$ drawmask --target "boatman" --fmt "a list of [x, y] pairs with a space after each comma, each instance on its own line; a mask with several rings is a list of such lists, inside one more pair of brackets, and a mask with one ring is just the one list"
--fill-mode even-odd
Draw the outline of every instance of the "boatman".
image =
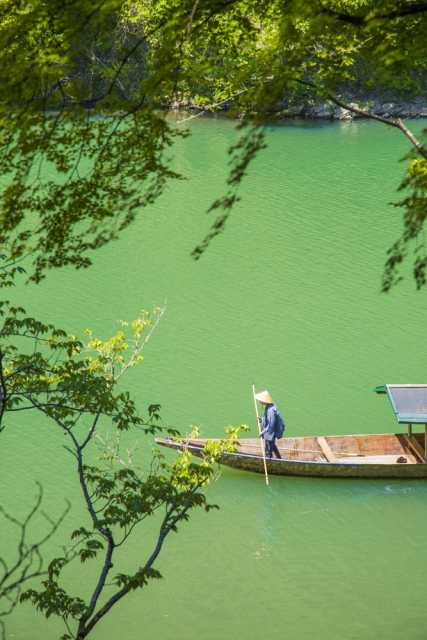
[[262, 429], [259, 436], [265, 439], [265, 454], [267, 458], [272, 459], [272, 453], [274, 453], [277, 458], [282, 459], [275, 442], [278, 439], [282, 438], [285, 428], [285, 424], [277, 407], [274, 403], [271, 397], [267, 391], [263, 391], [263, 392], [256, 394], [255, 397], [261, 404], [265, 406], [264, 418], [258, 418], [259, 422], [262, 422]]

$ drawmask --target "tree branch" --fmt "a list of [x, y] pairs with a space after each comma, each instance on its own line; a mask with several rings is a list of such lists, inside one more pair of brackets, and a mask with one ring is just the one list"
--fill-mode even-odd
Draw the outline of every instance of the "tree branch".
[[[400, 129], [408, 138], [420, 154], [427, 159], [427, 148], [423, 146], [409, 129], [405, 126], [400, 118], [396, 120], [375, 115], [363, 109], [344, 102], [335, 96], [328, 93], [327, 98], [337, 105], [349, 111], [368, 118], [379, 121], [390, 126]], [[295, 79], [296, 82], [310, 87], [319, 90], [319, 87], [313, 82], [299, 79]]]
[[391, 20], [399, 17], [403, 17], [427, 12], [427, 2], [406, 2], [400, 9], [392, 11], [388, 13], [378, 13], [372, 12], [365, 15], [353, 15], [346, 13], [340, 13], [323, 7], [320, 12], [331, 17], [335, 17], [340, 21], [355, 25], [356, 26], [366, 26], [370, 21], [379, 20]]
[[112, 561], [112, 557], [115, 546], [112, 534], [109, 532], [107, 553], [98, 583], [94, 591], [89, 605], [86, 611], [79, 620], [79, 624], [77, 636], [79, 637], [85, 629], [85, 625], [87, 621], [91, 616], [94, 610], [99, 597], [105, 585], [105, 583], [108, 573], [113, 566]]
[[32, 579], [46, 575], [48, 571], [43, 569], [43, 560], [40, 550], [45, 543], [50, 540], [64, 520], [70, 510], [71, 506], [68, 501], [65, 509], [57, 521], [52, 521], [44, 512], [40, 512], [49, 523], [50, 527], [46, 534], [39, 540], [31, 544], [26, 543], [28, 525], [40, 508], [43, 495], [42, 484], [35, 482], [39, 489], [35, 504], [22, 522], [13, 517], [0, 506], [0, 514], [20, 530], [18, 546], [18, 556], [11, 569], [4, 558], [0, 556], [0, 566], [4, 569], [0, 581], [0, 602], [3, 598], [9, 602], [8, 608], [0, 612], [0, 616], [11, 613], [18, 601], [22, 585]]
[[[165, 539], [172, 529], [184, 516], [190, 507], [190, 498], [188, 498], [186, 504], [182, 509], [169, 524], [168, 526], [165, 526], [177, 505], [173, 501], [171, 506], [167, 511], [161, 526], [158, 540], [155, 549], [143, 569], [151, 568], [158, 556], [162, 548]], [[122, 597], [124, 597], [129, 590], [126, 585], [121, 589], [115, 593], [97, 613], [87, 625], [83, 635], [78, 635], [78, 639], [82, 638], [86, 638], [89, 633], [94, 627]], [[201, 480], [190, 492], [193, 496], [203, 483]]]
[[138, 341], [131, 358], [127, 365], [124, 366], [118, 375], [114, 379], [116, 383], [124, 373], [132, 364], [136, 356], [139, 355], [142, 350], [149, 340], [152, 334], [158, 325], [166, 309], [166, 303], [165, 306], [161, 309], [156, 321], [149, 332], [143, 343], [139, 346]]

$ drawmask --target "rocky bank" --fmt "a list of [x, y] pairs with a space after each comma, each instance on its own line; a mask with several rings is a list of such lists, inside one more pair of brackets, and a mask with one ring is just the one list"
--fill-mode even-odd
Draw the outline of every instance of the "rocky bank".
[[[351, 106], [361, 108], [372, 114], [384, 117], [399, 118], [420, 118], [427, 117], [427, 101], [424, 101], [420, 96], [410, 101], [370, 100], [342, 100]], [[280, 115], [285, 118], [294, 117], [314, 119], [322, 119], [349, 120], [364, 117], [349, 110], [338, 107], [328, 99], [316, 104], [312, 103], [305, 103], [288, 106], [284, 105], [284, 109], [280, 111]]]
[[[395, 118], [422, 118], [427, 117], [427, 100], [422, 97], [418, 97], [404, 101], [400, 99], [381, 98], [363, 95], [361, 96], [340, 96], [340, 100], [351, 106], [357, 107], [379, 116]], [[298, 102], [293, 98], [291, 103], [286, 97], [283, 102], [276, 104], [275, 113], [278, 117], [283, 119], [294, 118], [342, 120], [350, 120], [365, 117], [337, 106], [331, 100], [326, 100], [316, 103], [310, 100]], [[196, 106], [190, 97], [177, 96], [168, 104], [172, 110], [198, 110]], [[230, 103], [221, 107], [222, 111], [228, 110]]]

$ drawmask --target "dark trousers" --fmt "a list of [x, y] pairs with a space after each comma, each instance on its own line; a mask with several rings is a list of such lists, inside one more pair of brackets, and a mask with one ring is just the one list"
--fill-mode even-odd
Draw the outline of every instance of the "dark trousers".
[[266, 458], [267, 458], [271, 459], [272, 457], [273, 452], [277, 458], [281, 459], [281, 456], [275, 442], [275, 439], [271, 440], [273, 441], [265, 440], [265, 452]]

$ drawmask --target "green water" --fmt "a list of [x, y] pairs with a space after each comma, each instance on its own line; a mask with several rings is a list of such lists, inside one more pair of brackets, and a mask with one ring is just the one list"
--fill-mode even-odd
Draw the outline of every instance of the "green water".
[[[186, 430], [190, 424], [200, 425], [207, 436], [221, 436], [224, 425], [248, 422], [255, 436], [251, 382], [270, 392], [285, 418], [288, 435], [383, 433], [397, 429], [388, 401], [371, 390], [380, 383], [427, 383], [425, 333], [427, 314], [427, 291], [418, 294], [410, 278], [388, 295], [379, 294], [385, 253], [400, 232], [400, 214], [389, 205], [404, 169], [397, 161], [409, 148], [402, 135], [371, 122], [321, 124], [294, 122], [272, 128], [268, 135], [268, 148], [257, 158], [241, 191], [242, 201], [236, 208], [226, 229], [197, 264], [188, 256], [210, 226], [204, 211], [224, 190], [226, 150], [236, 136], [232, 122], [199, 119], [192, 123], [193, 136], [175, 149], [175, 165], [192, 179], [174, 184], [115, 244], [98, 252], [91, 270], [52, 272], [40, 286], [28, 285], [19, 298], [29, 313], [79, 334], [88, 325], [104, 339], [117, 330], [116, 319], [132, 320], [142, 308], [151, 308], [167, 299], [167, 312], [146, 351], [144, 367], [132, 371], [127, 383], [142, 408], [159, 401], [164, 423]], [[166, 579], [122, 601], [93, 634], [93, 639], [246, 639], [277, 638], [329, 640], [425, 639], [427, 483], [420, 481], [372, 481], [271, 478], [267, 489], [262, 477], [224, 468], [218, 482], [210, 489], [209, 499], [222, 507], [219, 512], [197, 513], [167, 542], [157, 566]], [[1, 436], [2, 456], [0, 503], [22, 514], [33, 501], [35, 477], [44, 484], [46, 512], [55, 516], [68, 495], [73, 511], [48, 549], [55, 554], [75, 526], [86, 523], [72, 459], [62, 447], [64, 437], [30, 414], [9, 420]], [[7, 634], [18, 640], [55, 640], [64, 630], [56, 620], [47, 621], [25, 604], [8, 622]], [[154, 536], [153, 526], [136, 534], [115, 565], [117, 571], [130, 572], [150, 555]], [[89, 594], [93, 573], [73, 566], [65, 576], [65, 584], [73, 594]], [[143, 461], [146, 444], [143, 440], [138, 455]], [[39, 519], [35, 533], [45, 525]]]

